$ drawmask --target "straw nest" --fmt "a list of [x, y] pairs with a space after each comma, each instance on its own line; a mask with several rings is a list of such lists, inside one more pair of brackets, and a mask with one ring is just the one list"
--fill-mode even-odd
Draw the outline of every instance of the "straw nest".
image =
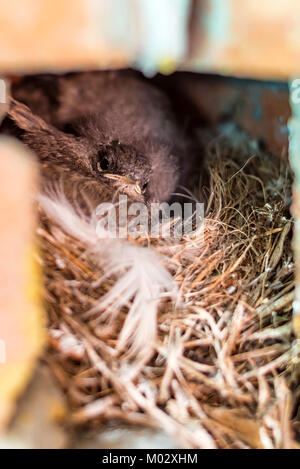
[[[41, 222], [38, 230], [45, 276], [45, 301], [48, 312], [49, 347], [45, 358], [68, 399], [70, 412], [67, 424], [76, 427], [94, 426], [113, 420], [162, 429], [178, 442], [180, 448], [294, 448], [298, 430], [297, 419], [297, 342], [293, 336], [291, 320], [294, 289], [294, 266], [291, 247], [292, 221], [288, 208], [290, 202], [291, 178], [287, 165], [263, 154], [241, 134], [229, 132], [206, 143], [206, 167], [208, 178], [205, 190], [205, 220], [203, 236], [184, 235], [180, 240], [140, 238], [129, 242], [155, 251], [177, 287], [176, 292], [163, 288], [158, 294], [148, 325], [133, 316], [131, 330], [126, 322], [138, 295], [137, 291], [123, 300], [117, 297], [126, 294], [126, 284], [122, 291], [122, 276], [127, 272], [106, 271], [95, 259], [95, 252], [84, 241], [69, 233], [41, 209]], [[133, 346], [140, 333], [146, 354], [141, 353], [142, 348]], [[200, 192], [197, 183], [190, 193], [196, 200]], [[103, 300], [102, 307], [96, 307]]]

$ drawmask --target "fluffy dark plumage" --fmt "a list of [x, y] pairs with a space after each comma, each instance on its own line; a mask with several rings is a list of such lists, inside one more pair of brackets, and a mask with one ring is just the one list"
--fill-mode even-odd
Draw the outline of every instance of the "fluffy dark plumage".
[[137, 73], [129, 71], [103, 71], [95, 72], [74, 73], [62, 76], [27, 77], [12, 87], [12, 94], [18, 101], [13, 100], [9, 116], [21, 131], [18, 136], [37, 153], [40, 160], [96, 179], [106, 175], [112, 175], [115, 184], [122, 183], [123, 189], [132, 192], [132, 187], [148, 201], [167, 201], [190, 167], [193, 160], [191, 143], [178, 124], [167, 96]]

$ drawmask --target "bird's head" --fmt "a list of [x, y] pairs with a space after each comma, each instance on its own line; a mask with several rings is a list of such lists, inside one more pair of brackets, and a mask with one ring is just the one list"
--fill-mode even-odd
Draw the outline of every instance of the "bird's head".
[[98, 150], [92, 160], [92, 166], [95, 176], [103, 177], [110, 180], [116, 188], [136, 199], [145, 201], [149, 199], [149, 192], [148, 187], [151, 176], [151, 166], [148, 159], [140, 153], [131, 145], [125, 145], [115, 140], [105, 145], [100, 145]]
[[78, 133], [65, 132], [54, 127], [35, 114], [24, 104], [12, 99], [10, 108], [9, 115], [21, 132], [21, 138], [37, 155], [40, 161], [46, 165], [55, 165], [88, 177], [108, 182], [116, 189], [126, 193], [138, 201], [149, 201], [148, 185], [151, 178], [151, 166], [148, 159], [130, 145], [125, 145], [115, 140], [101, 144], [101, 139], [97, 139], [82, 130]]

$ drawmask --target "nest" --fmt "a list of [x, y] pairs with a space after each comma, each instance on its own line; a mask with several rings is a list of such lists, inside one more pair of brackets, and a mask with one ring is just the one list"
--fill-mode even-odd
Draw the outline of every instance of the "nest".
[[[202, 236], [184, 235], [180, 240], [154, 239], [141, 236], [130, 243], [156, 252], [177, 287], [176, 294], [165, 286], [157, 293], [149, 323], [139, 323], [141, 318], [132, 319], [133, 327], [128, 329], [128, 319], [139, 292], [125, 298], [126, 286], [122, 289], [126, 267], [120, 267], [119, 277], [95, 261], [95, 252], [81, 240], [66, 230], [41, 209], [41, 221], [38, 234], [42, 249], [41, 261], [45, 275], [45, 301], [48, 312], [49, 347], [45, 358], [68, 399], [70, 413], [67, 423], [76, 428], [97, 427], [100, 423], [114, 420], [161, 429], [175, 439], [180, 448], [294, 448], [297, 431], [297, 343], [293, 338], [291, 318], [294, 293], [294, 265], [291, 246], [292, 221], [288, 208], [290, 201], [291, 177], [287, 165], [262, 154], [246, 138], [226, 135], [212, 140], [206, 146], [206, 168], [207, 176], [204, 232]], [[199, 185], [195, 184], [189, 194], [197, 199], [199, 195]], [[142, 336], [145, 354], [135, 343]]]

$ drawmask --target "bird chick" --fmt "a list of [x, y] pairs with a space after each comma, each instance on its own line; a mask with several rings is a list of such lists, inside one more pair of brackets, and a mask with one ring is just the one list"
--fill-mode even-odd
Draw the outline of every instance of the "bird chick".
[[115, 140], [109, 143], [102, 143], [91, 138], [82, 131], [82, 135], [76, 136], [65, 133], [47, 123], [40, 117], [32, 113], [27, 106], [11, 98], [11, 104], [9, 112], [9, 116], [18, 126], [20, 138], [38, 155], [39, 159], [44, 165], [52, 167], [58, 166], [69, 172], [76, 172], [82, 176], [97, 179], [109, 179], [115, 186], [135, 199], [143, 201], [151, 175], [151, 167], [149, 161], [132, 146], [122, 144]]
[[9, 115], [21, 131], [22, 140], [36, 152], [41, 161], [62, 166], [70, 170], [101, 180], [109, 178], [119, 189], [148, 202], [156, 201], [160, 202], [169, 200], [176, 189], [178, 182], [182, 183], [193, 164], [193, 146], [178, 124], [169, 99], [162, 91], [150, 84], [140, 75], [131, 71], [101, 71], [75, 73], [59, 76], [28, 77], [12, 88], [12, 95], [30, 108], [14, 100]]

